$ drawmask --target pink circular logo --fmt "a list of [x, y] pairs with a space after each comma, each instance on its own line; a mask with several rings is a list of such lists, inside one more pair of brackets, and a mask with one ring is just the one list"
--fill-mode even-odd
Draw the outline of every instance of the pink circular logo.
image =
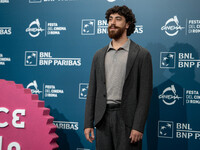
[[53, 123], [54, 118], [49, 115], [50, 109], [44, 107], [44, 101], [40, 101], [37, 94], [31, 94], [31, 89], [25, 89], [22, 84], [16, 84], [12, 81], [1, 80], [0, 81], [0, 150], [12, 150], [13, 148], [17, 150], [47, 150], [58, 149], [58, 145], [55, 143], [58, 137], [55, 133], [56, 127]]

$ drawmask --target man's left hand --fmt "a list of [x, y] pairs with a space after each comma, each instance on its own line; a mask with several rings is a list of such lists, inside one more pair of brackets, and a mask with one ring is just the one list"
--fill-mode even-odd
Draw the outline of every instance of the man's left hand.
[[129, 138], [131, 141], [131, 143], [134, 143], [139, 141], [142, 140], [143, 135], [144, 134], [136, 130], [132, 130]]

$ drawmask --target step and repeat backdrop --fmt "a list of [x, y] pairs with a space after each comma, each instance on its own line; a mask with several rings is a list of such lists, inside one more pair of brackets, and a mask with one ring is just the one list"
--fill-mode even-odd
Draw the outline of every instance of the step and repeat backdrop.
[[200, 1], [194, 0], [177, 0], [175, 1], [163, 0], [71, 0], [0, 0], [0, 78], [14, 81], [17, 83], [22, 83], [25, 88], [30, 88], [32, 93], [39, 95], [39, 99], [45, 101], [45, 107], [50, 108], [50, 115], [54, 117], [54, 123], [57, 127], [56, 134], [60, 137], [57, 141], [60, 150], [95, 150], [95, 143], [92, 144], [85, 140], [83, 129], [85, 108], [91, 63], [93, 56], [97, 50], [107, 45], [110, 41], [107, 34], [107, 23], [105, 17], [106, 10], [116, 5], [126, 5], [134, 11], [137, 20], [135, 33], [130, 38], [150, 51], [153, 60], [154, 86], [150, 109], [143, 140], [143, 150], [166, 150], [170, 149], [174, 150], [178, 149], [183, 150], [198, 150], [200, 145], [200, 121], [199, 117], [200, 111], [200, 19]]

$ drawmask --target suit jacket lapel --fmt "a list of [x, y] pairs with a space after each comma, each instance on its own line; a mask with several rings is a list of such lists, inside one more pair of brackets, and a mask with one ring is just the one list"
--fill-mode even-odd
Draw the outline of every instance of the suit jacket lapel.
[[134, 63], [134, 62], [139, 50], [139, 48], [137, 44], [131, 40], [129, 51], [127, 62], [126, 71], [125, 80], [125, 82], [127, 78]]
[[102, 51], [99, 59], [100, 61], [100, 70], [102, 73], [102, 78], [104, 83], [105, 81], [105, 57], [108, 47], [108, 45], [106, 46], [103, 48], [102, 47]]

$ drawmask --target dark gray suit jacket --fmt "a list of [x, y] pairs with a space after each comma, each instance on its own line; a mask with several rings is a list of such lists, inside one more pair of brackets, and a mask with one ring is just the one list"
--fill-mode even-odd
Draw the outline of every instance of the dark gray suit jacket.
[[[134, 129], [143, 133], [145, 124], [147, 117], [152, 91], [152, 66], [151, 55], [147, 50], [135, 43], [131, 40], [127, 63], [126, 71], [125, 82], [123, 87], [122, 98], [120, 113], [127, 127]], [[85, 112], [85, 117], [84, 128], [92, 128], [99, 125], [104, 115], [106, 108], [106, 91], [105, 68], [105, 58], [106, 52], [108, 48], [108, 44], [107, 46], [97, 51], [93, 58], [92, 66], [91, 68], [89, 85], [86, 103]]]

